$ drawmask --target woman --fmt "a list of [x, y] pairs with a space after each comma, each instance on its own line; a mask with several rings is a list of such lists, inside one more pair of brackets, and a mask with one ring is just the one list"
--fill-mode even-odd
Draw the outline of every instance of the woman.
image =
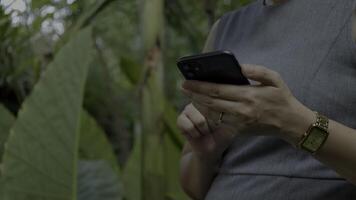
[[192, 101], [181, 114], [176, 122], [187, 139], [181, 160], [181, 183], [186, 193], [194, 199], [223, 200], [238, 199], [248, 200], [261, 199], [265, 200], [286, 199], [321, 199], [325, 200], [348, 199], [356, 199], [356, 48], [354, 27], [356, 23], [355, 16], [356, 0], [282, 0], [269, 1], [257, 0], [251, 4], [237, 11], [226, 14], [215, 24], [207, 41], [205, 51], [218, 50], [231, 50], [241, 63], [251, 63], [242, 65], [242, 70], [245, 76], [255, 83], [250, 86], [237, 86], [188, 81], [183, 84], [182, 90]]

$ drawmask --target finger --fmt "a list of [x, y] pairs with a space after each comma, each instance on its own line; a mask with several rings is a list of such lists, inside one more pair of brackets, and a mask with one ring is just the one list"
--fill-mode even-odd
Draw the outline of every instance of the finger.
[[195, 127], [193, 123], [191, 121], [185, 114], [181, 114], [178, 118], [177, 120], [177, 124], [178, 128], [182, 131], [184, 135], [188, 136], [187, 139], [193, 138], [197, 138], [200, 137], [200, 133], [199, 132]]
[[215, 98], [205, 95], [197, 93], [190, 93], [189, 97], [192, 101], [211, 109], [217, 112], [218, 113], [225, 112], [223, 113], [228, 113], [234, 115], [240, 115], [241, 112], [246, 112], [247, 108], [247, 105], [241, 102], [230, 101], [222, 99]]
[[189, 105], [188, 105], [184, 111], [183, 111], [186, 115], [191, 121], [194, 125], [199, 131], [200, 133], [204, 134], [208, 134], [210, 133], [209, 126], [208, 126], [206, 118], [191, 104]]
[[225, 84], [218, 84], [206, 82], [194, 81], [185, 81], [182, 86], [181, 91], [185, 94], [189, 94], [189, 92], [193, 92], [202, 94], [207, 95], [213, 97], [229, 100], [236, 101], [244, 101], [249, 100], [248, 98], [254, 87], [248, 86], [227, 85]]
[[210, 133], [214, 131], [215, 130], [218, 123], [220, 117], [220, 113], [211, 109], [196, 102], [192, 102], [192, 103], [196, 109], [198, 109], [201, 114], [205, 117], [207, 124]]
[[242, 68], [242, 72], [245, 76], [247, 78], [252, 80], [257, 81], [263, 84], [263, 85], [279, 87], [285, 86], [283, 81], [278, 73], [263, 66], [247, 64], [242, 64], [241, 67]]
[[199, 103], [200, 102], [193, 101], [192, 103], [197, 110], [209, 121], [209, 120], [213, 120], [217, 121], [219, 118], [220, 113], [214, 110], [210, 109], [210, 108]]
[[223, 124], [222, 124], [218, 122], [220, 118], [221, 113], [200, 104], [196, 102], [192, 102], [192, 103], [196, 109], [198, 109], [201, 114], [205, 116], [210, 132], [213, 133], [217, 130], [216, 129], [221, 127], [221, 125], [228, 124], [233, 124], [234, 127], [238, 126], [237, 125], [238, 118], [234, 116], [227, 113], [224, 113], [222, 121]]

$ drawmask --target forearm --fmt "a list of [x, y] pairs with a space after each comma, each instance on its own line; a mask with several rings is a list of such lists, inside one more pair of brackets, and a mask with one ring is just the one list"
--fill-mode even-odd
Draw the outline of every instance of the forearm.
[[189, 152], [182, 156], [181, 160], [180, 169], [180, 177], [182, 187], [187, 194], [194, 199], [198, 200], [203, 199], [208, 191], [213, 180], [216, 175], [219, 164], [219, 158], [201, 158], [192, 152]]
[[[330, 119], [329, 122], [329, 134], [328, 138], [325, 143], [320, 150], [316, 152], [315, 157], [317, 159], [337, 172], [341, 176], [349, 181], [356, 186], [356, 130], [355, 130]], [[287, 134], [289, 135], [289, 139], [287, 141], [294, 144], [298, 143], [302, 135], [307, 129], [310, 124], [314, 123], [315, 117], [314, 113], [310, 110], [305, 107], [299, 110], [298, 114], [294, 115], [294, 122], [288, 124], [294, 124], [294, 127], [289, 129], [290, 130]]]
[[348, 180], [356, 186], [356, 130], [352, 129], [330, 119], [329, 126], [329, 130], [330, 134], [325, 144], [316, 155], [316, 158], [327, 165], [332, 168], [343, 177]]

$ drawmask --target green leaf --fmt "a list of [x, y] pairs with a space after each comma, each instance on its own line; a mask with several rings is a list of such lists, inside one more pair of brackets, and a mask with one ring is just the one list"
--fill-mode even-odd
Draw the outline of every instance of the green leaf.
[[[125, 195], [125, 199], [130, 200], [137, 200], [142, 199], [142, 159], [141, 161], [142, 155], [142, 138], [141, 134], [137, 131], [135, 135], [135, 141], [133, 150], [128, 161], [127, 162], [123, 172], [123, 179]], [[138, 129], [137, 127], [136, 130]]]
[[7, 140], [9, 133], [10, 129], [12, 126], [15, 120], [15, 118], [12, 113], [9, 112], [4, 106], [0, 104], [0, 163], [4, 152], [4, 145]]
[[164, 22], [163, 15], [162, 17], [164, 10], [164, 1], [162, 0], [151, 0], [149, 1], [143, 1], [142, 6], [142, 30], [144, 30], [143, 38], [144, 46], [145, 50], [150, 50], [150, 48], [154, 47], [156, 42], [157, 42], [157, 36], [161, 35]]
[[179, 176], [179, 164], [181, 156], [181, 148], [178, 147], [169, 135], [166, 134], [164, 139], [165, 157], [165, 172], [166, 194], [166, 199], [179, 200], [185, 200], [189, 199], [185, 194], [182, 189], [180, 185]]
[[172, 141], [175, 146], [179, 149], [183, 149], [184, 141], [182, 134], [180, 134], [177, 128], [176, 124], [176, 120], [178, 116], [177, 112], [176, 111], [173, 106], [166, 101], [165, 105], [164, 116], [164, 123], [168, 130], [168, 134]]
[[121, 57], [120, 62], [120, 66], [122, 70], [131, 82], [133, 85], [137, 85], [140, 79], [140, 78], [142, 71], [142, 66], [141, 66], [132, 59], [131, 59], [127, 57]]
[[51, 199], [72, 200], [76, 199], [77, 183], [77, 164], [80, 122], [80, 118], [85, 79], [88, 71], [88, 66], [92, 56], [91, 29], [86, 29], [77, 34], [69, 43], [64, 46], [56, 56], [54, 62], [49, 65], [48, 69], [33, 90], [30, 96], [25, 100], [9, 137], [4, 156], [4, 168], [5, 200], [47, 200]]
[[94, 18], [103, 10], [113, 2], [116, 0], [100, 0], [91, 5], [79, 16], [77, 20], [73, 25], [74, 26], [69, 27], [61, 38], [61, 40], [57, 42], [56, 47], [60, 46], [75, 34], [81, 29], [84, 28], [89, 25]]
[[50, 0], [35, 0], [31, 1], [31, 8], [34, 9], [40, 9], [42, 6], [47, 5], [52, 3], [52, 1]]
[[115, 1], [113, 0], [101, 0], [97, 1], [80, 16], [78, 20], [74, 29], [79, 30], [77, 29], [82, 28], [89, 24], [98, 14], [99, 13], [113, 2]]
[[[15, 118], [12, 113], [10, 113], [1, 103], [0, 105], [0, 168], [1, 166], [1, 162], [2, 156], [4, 152], [4, 147], [5, 143], [7, 140], [11, 127], [13, 124], [15, 120]], [[3, 197], [3, 181], [0, 175], [0, 194], [1, 200]]]
[[97, 161], [80, 161], [78, 165], [78, 200], [122, 200], [122, 185], [116, 175], [116, 173], [106, 161], [101, 160]]
[[116, 157], [114, 153], [111, 145], [106, 136], [104, 131], [99, 127], [94, 118], [89, 115], [90, 114], [83, 110], [81, 121], [81, 130], [79, 150], [79, 155], [80, 159], [85, 160], [104, 160], [108, 162], [112, 168], [112, 169], [116, 174], [118, 177], [120, 172]]

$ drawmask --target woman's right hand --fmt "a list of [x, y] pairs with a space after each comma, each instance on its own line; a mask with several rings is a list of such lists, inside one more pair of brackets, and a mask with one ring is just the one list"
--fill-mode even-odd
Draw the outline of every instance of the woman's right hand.
[[[198, 111], [206, 109], [208, 108], [202, 106], [190, 104], [185, 107], [185, 108], [178, 118], [177, 120], [177, 124], [182, 133], [187, 139], [191, 147], [192, 152], [196, 154], [200, 159], [209, 160], [219, 160], [223, 153], [226, 149], [231, 143], [234, 136], [233, 129], [223, 124], [221, 124], [216, 127], [213, 126], [214, 122], [210, 119], [208, 119]], [[196, 107], [199, 106], [199, 110]], [[210, 113], [209, 116], [213, 116]], [[214, 115], [218, 115], [217, 113]]]

